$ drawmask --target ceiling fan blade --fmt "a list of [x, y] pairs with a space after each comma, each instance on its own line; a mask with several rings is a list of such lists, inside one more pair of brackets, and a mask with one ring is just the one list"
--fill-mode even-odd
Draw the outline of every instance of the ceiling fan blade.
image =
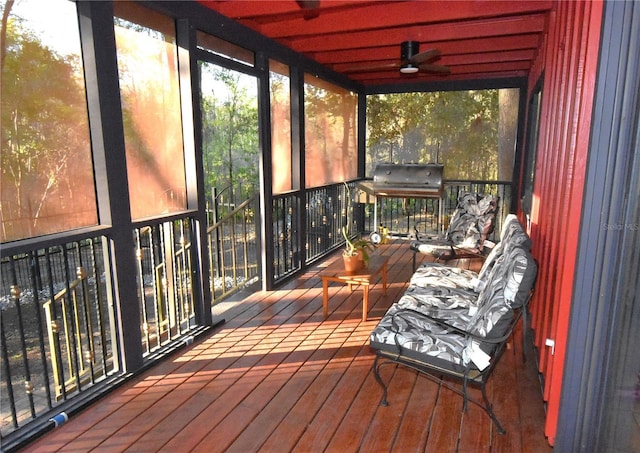
[[387, 64], [382, 64], [374, 65], [376, 64], [353, 66], [345, 70], [344, 73], [352, 73], [369, 72], [389, 70], [394, 69], [398, 69], [401, 65], [397, 63], [389, 63]]
[[441, 52], [439, 49], [433, 48], [435, 49], [430, 49], [412, 56], [409, 60], [412, 63], [418, 65], [431, 61], [440, 56]]
[[422, 71], [434, 73], [445, 74], [449, 74], [451, 73], [451, 69], [449, 67], [441, 65], [429, 64], [422, 64], [418, 66], [421, 71]]

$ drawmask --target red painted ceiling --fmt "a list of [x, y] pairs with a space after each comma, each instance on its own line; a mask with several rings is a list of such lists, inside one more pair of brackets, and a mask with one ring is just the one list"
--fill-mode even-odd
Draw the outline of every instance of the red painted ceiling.
[[[464, 80], [526, 76], [542, 45], [548, 16], [553, 2], [549, 1], [442, 1], [423, 0], [411, 1], [342, 1], [338, 0], [226, 1], [199, 0], [202, 4], [352, 79], [367, 85], [405, 81]], [[420, 52], [437, 48], [441, 55], [430, 63], [447, 66], [451, 72], [446, 74], [421, 71], [415, 74], [400, 74], [399, 69], [401, 43], [408, 40], [420, 42]]]

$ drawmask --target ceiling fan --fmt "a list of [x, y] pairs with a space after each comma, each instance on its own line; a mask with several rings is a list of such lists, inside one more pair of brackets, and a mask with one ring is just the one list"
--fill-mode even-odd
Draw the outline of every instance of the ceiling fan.
[[364, 72], [369, 72], [378, 70], [397, 69], [404, 74], [413, 74], [420, 71], [433, 73], [448, 74], [452, 71], [446, 66], [433, 64], [432, 62], [440, 57], [441, 53], [439, 49], [434, 48], [419, 53], [419, 41], [406, 41], [401, 43], [400, 62], [380, 65], [357, 66], [344, 71], [349, 73]]

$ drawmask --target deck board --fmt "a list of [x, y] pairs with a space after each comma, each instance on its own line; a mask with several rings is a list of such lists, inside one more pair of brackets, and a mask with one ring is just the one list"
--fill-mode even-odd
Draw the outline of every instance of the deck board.
[[[496, 412], [508, 433], [500, 436], [484, 411], [471, 404], [465, 414], [462, 410], [462, 397], [407, 368], [386, 364], [381, 371], [384, 381], [389, 382], [388, 407], [379, 405], [382, 392], [371, 371], [374, 355], [368, 345], [368, 335], [391, 304], [401, 296], [412, 273], [411, 254], [404, 240], [381, 247], [390, 255], [387, 296], [378, 283], [371, 287], [368, 321], [362, 322], [362, 289], [335, 283], [329, 286], [329, 314], [325, 320], [322, 313], [322, 287], [318, 272], [339, 255], [313, 266], [299, 278], [274, 291], [251, 293], [224, 312], [226, 323], [202, 339], [170, 356], [75, 416], [65, 424], [27, 446], [24, 451], [120, 451], [143, 452], [167, 451], [236, 452], [368, 452], [372, 451], [551, 452], [544, 435], [544, 408], [531, 349], [526, 363], [522, 361], [521, 335], [517, 334], [494, 371], [487, 387]], [[477, 269], [479, 264], [470, 259], [451, 264]]]

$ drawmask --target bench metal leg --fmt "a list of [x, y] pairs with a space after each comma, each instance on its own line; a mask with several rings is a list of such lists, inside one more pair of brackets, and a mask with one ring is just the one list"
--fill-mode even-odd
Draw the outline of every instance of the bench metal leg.
[[374, 376], [376, 380], [383, 389], [383, 395], [381, 400], [380, 405], [384, 406], [388, 406], [387, 395], [387, 388], [382, 379], [379, 373], [379, 367], [384, 363], [379, 363], [380, 356], [376, 355], [372, 369], [374, 373]]
[[492, 409], [492, 405], [491, 405], [486, 393], [486, 387], [484, 383], [481, 386], [481, 390], [484, 402], [484, 406], [481, 406], [490, 417], [494, 423], [498, 431], [498, 433], [504, 435], [506, 432], [498, 420]]

